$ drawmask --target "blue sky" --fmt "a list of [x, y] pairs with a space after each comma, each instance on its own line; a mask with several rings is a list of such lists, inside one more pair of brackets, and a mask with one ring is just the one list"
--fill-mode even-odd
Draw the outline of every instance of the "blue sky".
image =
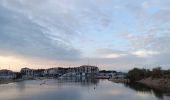
[[1, 68], [6, 68], [10, 65], [12, 70], [18, 70], [22, 67], [29, 66], [33, 68], [45, 68], [59, 66], [78, 66], [83, 64], [87, 64], [87, 60], [90, 59], [90, 64], [97, 65], [102, 69], [128, 70], [134, 67], [143, 67], [152, 68], [159, 65], [166, 69], [170, 68], [170, 17], [170, 1], [168, 0], [117, 0], [42, 0], [0, 0], [0, 62]]

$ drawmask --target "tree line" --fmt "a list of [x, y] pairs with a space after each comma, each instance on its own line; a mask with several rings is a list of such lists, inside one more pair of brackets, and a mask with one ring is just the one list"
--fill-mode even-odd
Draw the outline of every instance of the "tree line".
[[162, 70], [162, 68], [161, 67], [158, 67], [154, 68], [152, 70], [143, 68], [142, 69], [140, 68], [134, 68], [130, 70], [129, 71], [127, 77], [132, 81], [138, 81], [149, 77], [154, 78], [170, 78], [170, 69], [168, 70]]

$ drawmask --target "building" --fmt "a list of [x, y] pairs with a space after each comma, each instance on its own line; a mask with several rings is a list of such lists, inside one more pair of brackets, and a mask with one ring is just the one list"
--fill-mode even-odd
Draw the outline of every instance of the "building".
[[27, 78], [42, 77], [57, 77], [64, 76], [71, 77], [69, 76], [74, 77], [72, 76], [76, 77], [87, 76], [91, 76], [98, 75], [99, 71], [98, 67], [94, 66], [86, 65], [82, 65], [84, 66], [69, 68], [64, 68], [60, 67], [45, 69], [39, 69], [35, 70], [27, 68], [22, 68], [21, 70], [21, 74], [23, 78]]
[[12, 79], [16, 78], [16, 75], [13, 71], [4, 69], [5, 70], [0, 70], [0, 78], [3, 79]]
[[44, 73], [45, 73], [46, 76], [54, 77], [58, 75], [57, 70], [59, 69], [57, 68], [48, 68], [50, 69], [46, 69]]
[[99, 72], [99, 71], [98, 67], [94, 66], [86, 65], [82, 65], [84, 66], [80, 66], [78, 69], [78, 73], [79, 72], [86, 74], [98, 74]]
[[22, 68], [20, 72], [22, 76], [22, 78], [33, 78], [34, 76], [34, 70], [32, 69], [26, 68]]
[[101, 70], [100, 72], [99, 70], [98, 78], [104, 79], [108, 79], [115, 75], [117, 72], [115, 71], [110, 71], [112, 70], [107, 71], [105, 70]]
[[99, 71], [98, 67], [94, 66], [86, 65], [84, 65], [79, 67], [69, 68], [67, 69], [67, 73], [63, 76], [76, 76], [74, 77], [80, 76], [78, 77], [87, 76], [94, 76], [98, 74], [99, 72]]
[[41, 77], [45, 76], [44, 71], [45, 73], [45, 69], [36, 69], [38, 70], [34, 70], [33, 73], [34, 77]]
[[57, 77], [61, 76], [66, 73], [67, 73], [69, 68], [64, 68], [58, 67], [56, 68], [51, 68], [44, 70], [44, 75], [50, 77]]

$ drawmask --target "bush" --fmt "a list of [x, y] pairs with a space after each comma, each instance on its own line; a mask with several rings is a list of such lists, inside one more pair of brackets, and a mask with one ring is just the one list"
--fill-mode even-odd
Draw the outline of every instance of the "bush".
[[162, 72], [161, 67], [156, 67], [158, 68], [153, 68], [152, 73], [152, 78], [159, 78], [163, 77], [163, 70]]
[[128, 72], [128, 76], [131, 81], [138, 81], [144, 78], [150, 77], [150, 70], [148, 69], [143, 69], [135, 68], [133, 69]]

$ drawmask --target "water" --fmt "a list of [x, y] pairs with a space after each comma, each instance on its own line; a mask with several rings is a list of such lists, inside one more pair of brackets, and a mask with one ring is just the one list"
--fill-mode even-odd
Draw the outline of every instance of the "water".
[[151, 89], [145, 86], [137, 84], [120, 84], [112, 82], [107, 80], [79, 79], [62, 79], [60, 80], [49, 79], [45, 80], [32, 80], [14, 83], [0, 85], [0, 100], [170, 100], [170, 96], [168, 96], [168, 93], [165, 93], [161, 91]]

